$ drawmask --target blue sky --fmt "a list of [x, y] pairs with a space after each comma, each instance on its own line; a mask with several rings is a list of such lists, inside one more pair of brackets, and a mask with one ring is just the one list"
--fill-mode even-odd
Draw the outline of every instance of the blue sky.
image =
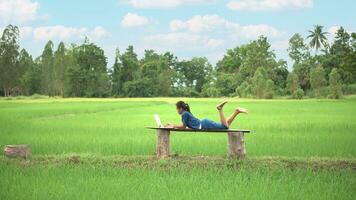
[[194, 56], [206, 56], [213, 64], [223, 57], [226, 50], [254, 39], [261, 35], [267, 35], [278, 58], [288, 60], [287, 52], [288, 40], [294, 33], [300, 33], [304, 36], [308, 35], [307, 31], [317, 24], [323, 25], [326, 31], [330, 31], [330, 40], [338, 26], [342, 26], [348, 31], [356, 31], [356, 1], [352, 0], [228, 0], [113, 0], [100, 1], [96, 0], [80, 1], [60, 0], [62, 1], [44, 0], [0, 0], [0, 29], [10, 23], [19, 25], [21, 33], [21, 46], [29, 50], [35, 57], [40, 55], [45, 43], [50, 39], [57, 45], [59, 41], [80, 43], [85, 36], [103, 48], [109, 60], [109, 68], [113, 61], [114, 51], [118, 47], [122, 52], [130, 44], [134, 45], [138, 55], [142, 56], [144, 49], [153, 49], [159, 52], [171, 51], [181, 59], [188, 59]]

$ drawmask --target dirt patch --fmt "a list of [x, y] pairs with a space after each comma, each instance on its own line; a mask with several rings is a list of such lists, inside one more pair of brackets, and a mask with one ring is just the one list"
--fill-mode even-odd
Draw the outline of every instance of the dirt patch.
[[73, 165], [77, 166], [81, 165], [96, 166], [110, 166], [116, 168], [132, 168], [155, 169], [165, 170], [176, 169], [188, 170], [193, 169], [227, 169], [231, 170], [248, 169], [261, 168], [294, 170], [298, 169], [313, 170], [331, 170], [335, 171], [342, 170], [351, 170], [356, 171], [356, 160], [352, 159], [340, 159], [336, 160], [330, 159], [313, 158], [309, 159], [272, 157], [265, 157], [247, 158], [242, 160], [230, 159], [227, 157], [197, 156], [193, 157], [187, 156], [180, 156], [176, 155], [165, 159], [158, 159], [154, 156], [100, 156], [78, 155], [69, 155], [65, 156], [34, 156], [29, 160], [14, 159], [0, 158], [0, 164], [13, 164], [21, 166], [42, 165]]

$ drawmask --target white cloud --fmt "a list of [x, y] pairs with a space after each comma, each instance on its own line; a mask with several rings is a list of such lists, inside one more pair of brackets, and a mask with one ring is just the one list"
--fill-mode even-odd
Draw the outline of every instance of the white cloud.
[[34, 29], [34, 36], [35, 40], [45, 41], [47, 40], [51, 40], [55, 39], [64, 40], [75, 37], [80, 37], [84, 35], [85, 35], [86, 31], [87, 31], [86, 28], [81, 28], [67, 27], [60, 25], [56, 25], [58, 26], [52, 26], [38, 27]]
[[175, 53], [181, 57], [185, 55], [194, 56], [207, 56], [212, 62], [216, 62], [227, 49], [235, 47], [237, 45], [245, 43], [252, 39], [257, 39], [258, 36], [262, 35], [267, 36], [271, 44], [279, 50], [285, 49], [288, 42], [288, 34], [275, 28], [275, 27], [265, 24], [241, 25], [236, 22], [228, 20], [218, 15], [197, 15], [185, 20], [172, 20], [169, 25], [171, 30], [167, 33], [157, 34], [144, 37], [145, 48], [154, 49], [162, 52], [166, 51], [170, 51]]
[[11, 23], [15, 23], [17, 24], [35, 20], [38, 16], [37, 12], [39, 8], [40, 4], [36, 1], [28, 0], [0, 0], [0, 23], [6, 24]]
[[24, 26], [26, 27], [19, 27], [20, 37], [22, 39], [31, 37], [33, 34], [33, 28], [28, 26]]
[[215, 32], [227, 34], [233, 37], [240, 37], [244, 38], [251, 39], [255, 38], [261, 35], [264, 35], [269, 37], [276, 38], [284, 35], [284, 33], [279, 31], [275, 28], [271, 26], [264, 24], [250, 25], [244, 26], [237, 24], [239, 23], [229, 21], [217, 15], [208, 15], [200, 16], [202, 15], [197, 15], [186, 21], [176, 20], [171, 21], [170, 26], [171, 31], [175, 32], [178, 31], [187, 31], [195, 33], [210, 32], [208, 33]]
[[252, 25], [242, 26], [236, 29], [236, 33], [241, 36], [247, 38], [251, 39], [256, 38], [261, 35], [267, 36], [271, 38], [276, 38], [281, 37], [286, 33], [281, 32], [275, 28], [271, 26], [263, 24], [259, 24], [257, 25]]
[[60, 40], [77, 39], [81, 39], [85, 37], [86, 35], [89, 39], [94, 40], [98, 40], [111, 35], [102, 27], [98, 26], [93, 29], [94, 30], [89, 30], [86, 28], [81, 27], [81, 28], [72, 27], [68, 27], [60, 25], [56, 25], [58, 26], [47, 26], [34, 28], [33, 32], [33, 36], [35, 40], [41, 41], [54, 40]]
[[149, 21], [148, 18], [139, 15], [134, 13], [127, 13], [123, 18], [121, 22], [121, 25], [124, 27], [129, 27], [142, 26], [148, 24]]
[[188, 4], [192, 4], [211, 3], [217, 1], [215, 0], [125, 0], [122, 2], [125, 2], [135, 8], [172, 8]]
[[95, 41], [99, 40], [103, 38], [109, 37], [112, 35], [109, 32], [102, 27], [100, 26], [98, 26], [94, 28], [88, 35], [88, 36], [90, 39]]
[[224, 42], [224, 40], [220, 39], [208, 39], [207, 44], [207, 46], [211, 48], [215, 48], [221, 46]]
[[200, 16], [202, 15], [197, 15], [186, 21], [176, 20], [171, 21], [170, 24], [170, 28], [172, 31], [187, 30], [193, 32], [210, 31], [214, 29], [222, 28], [226, 28], [228, 26], [229, 22], [223, 18], [222, 18], [217, 15], [208, 15]]
[[313, 0], [231, 0], [227, 5], [228, 8], [234, 10], [244, 10], [251, 11], [270, 10], [274, 10], [290, 8], [309, 8], [313, 7]]
[[158, 46], [164, 49], [171, 50], [181, 48], [186, 50], [187, 46], [190, 50], [196, 49], [207, 48], [215, 48], [223, 44], [224, 41], [219, 39], [212, 39], [206, 36], [198, 35], [200, 34], [188, 33], [181, 33], [183, 32], [178, 33], [172, 32], [174, 33], [160, 34], [152, 35], [144, 37], [144, 41], [147, 45], [152, 46]]

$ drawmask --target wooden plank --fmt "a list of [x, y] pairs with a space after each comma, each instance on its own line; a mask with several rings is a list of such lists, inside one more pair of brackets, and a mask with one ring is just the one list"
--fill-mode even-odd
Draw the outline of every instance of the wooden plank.
[[239, 130], [235, 129], [187, 129], [189, 128], [183, 129], [168, 128], [150, 127], [145, 127], [149, 129], [162, 130], [170, 131], [181, 132], [207, 132], [224, 133], [251, 133], [251, 131], [250, 130], [238, 129]]

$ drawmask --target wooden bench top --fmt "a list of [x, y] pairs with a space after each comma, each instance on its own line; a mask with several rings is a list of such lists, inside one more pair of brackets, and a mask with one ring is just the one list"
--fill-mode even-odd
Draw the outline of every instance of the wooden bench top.
[[250, 130], [236, 129], [190, 129], [188, 128], [184, 129], [168, 128], [150, 127], [145, 127], [149, 129], [153, 129], [157, 130], [157, 129], [170, 131], [181, 132], [207, 132], [224, 133], [243, 133], [251, 133], [251, 131]]

